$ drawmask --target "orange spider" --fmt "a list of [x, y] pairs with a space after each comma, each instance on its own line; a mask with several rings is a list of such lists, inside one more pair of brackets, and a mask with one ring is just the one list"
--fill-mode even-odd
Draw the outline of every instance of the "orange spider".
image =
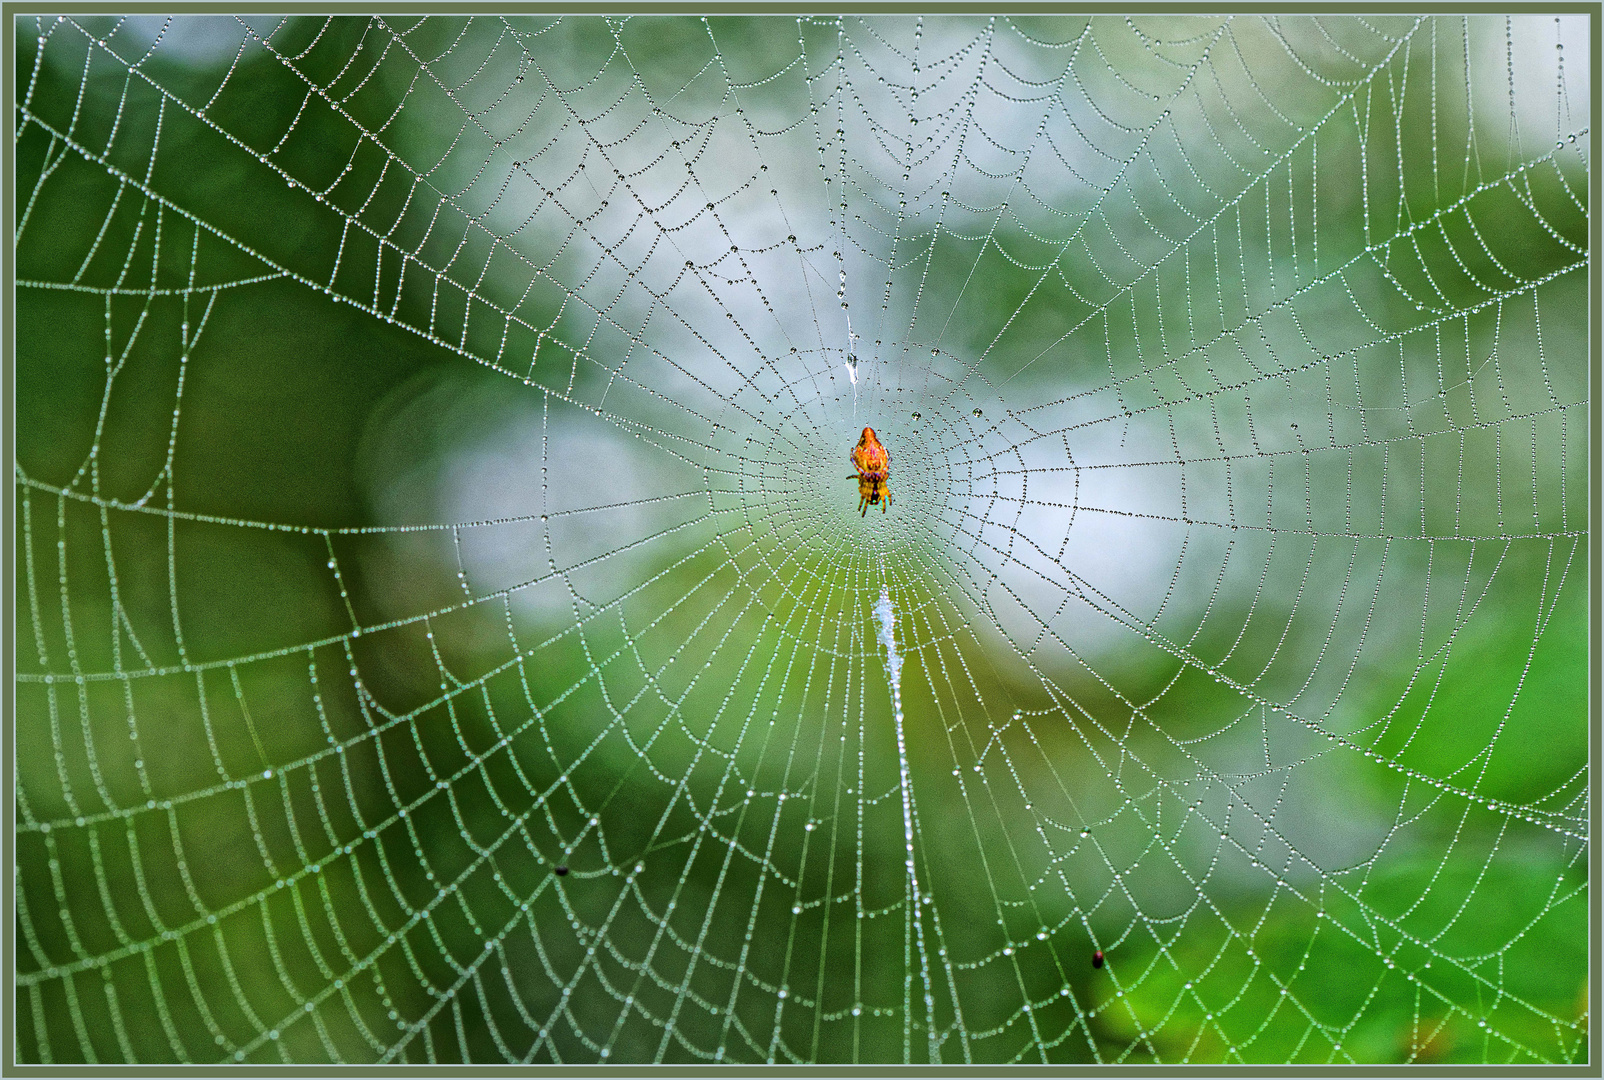
[[889, 475], [890, 455], [871, 427], [865, 427], [859, 441], [850, 455], [850, 460], [857, 472], [847, 478], [858, 480], [860, 497], [860, 516], [865, 515], [869, 505], [880, 505], [883, 513], [893, 500], [887, 484]]

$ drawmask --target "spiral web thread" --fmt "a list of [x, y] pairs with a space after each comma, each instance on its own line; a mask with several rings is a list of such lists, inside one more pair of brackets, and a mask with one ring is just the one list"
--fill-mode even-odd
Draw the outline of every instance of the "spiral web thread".
[[[886, 1061], [1585, 1061], [1588, 772], [1585, 697], [1588, 91], [1585, 18], [1505, 18], [56, 18], [16, 19], [14, 259], [18, 301], [15, 1026], [20, 1061]], [[304, 437], [218, 388], [266, 385], [278, 303], [314, 312], [302, 340], [378, 399], [333, 469], [359, 493], [329, 512], [207, 479], [224, 459]], [[890, 448], [892, 508], [859, 517], [846, 455], [867, 424]], [[275, 388], [313, 431], [333, 381]], [[358, 358], [406, 354], [433, 365], [423, 385]]]

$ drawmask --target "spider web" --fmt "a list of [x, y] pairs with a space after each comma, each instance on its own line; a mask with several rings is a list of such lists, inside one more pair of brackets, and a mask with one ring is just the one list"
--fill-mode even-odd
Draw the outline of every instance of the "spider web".
[[[15, 1019], [18, 1059], [39, 1062], [1577, 1062], [1587, 1059], [1587, 21], [1538, 15], [1419, 18], [18, 18], [15, 81], [16, 465]], [[847, 453], [868, 424], [890, 448], [892, 507], [860, 518]]]

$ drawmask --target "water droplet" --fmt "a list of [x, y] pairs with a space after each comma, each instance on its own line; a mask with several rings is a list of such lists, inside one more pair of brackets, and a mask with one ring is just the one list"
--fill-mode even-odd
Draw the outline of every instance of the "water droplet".
[[911, 415], [911, 419], [916, 422], [922, 418], [922, 414], [918, 412], [913, 412]]
[[983, 416], [982, 410], [977, 407], [972, 410], [972, 415], [977, 418]]

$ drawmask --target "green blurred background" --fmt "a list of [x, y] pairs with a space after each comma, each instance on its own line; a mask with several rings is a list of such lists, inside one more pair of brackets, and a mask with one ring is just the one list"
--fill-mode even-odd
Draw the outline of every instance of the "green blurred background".
[[[1579, 1062], [1587, 1058], [1587, 35], [1579, 19], [898, 19], [24, 18], [15, 21], [16, 1052], [19, 1061]], [[891, 512], [859, 518], [846, 453], [869, 422], [893, 452]], [[884, 588], [895, 609], [903, 715], [895, 718], [874, 606]]]

